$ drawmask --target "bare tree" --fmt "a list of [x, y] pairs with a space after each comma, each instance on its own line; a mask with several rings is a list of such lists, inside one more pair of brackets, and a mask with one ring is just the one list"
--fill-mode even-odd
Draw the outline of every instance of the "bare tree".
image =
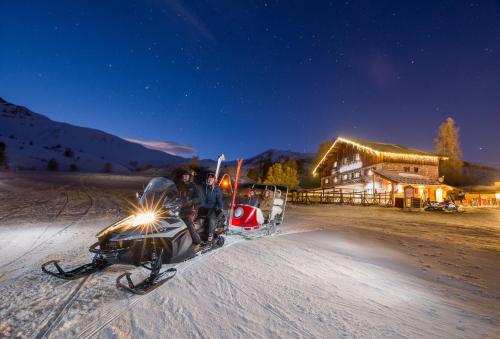
[[461, 174], [462, 160], [461, 162], [462, 152], [459, 137], [459, 127], [455, 125], [454, 118], [449, 117], [438, 127], [438, 134], [434, 142], [436, 153], [449, 158], [441, 163], [441, 172], [445, 177], [446, 182], [453, 185], [459, 185], [462, 181]]

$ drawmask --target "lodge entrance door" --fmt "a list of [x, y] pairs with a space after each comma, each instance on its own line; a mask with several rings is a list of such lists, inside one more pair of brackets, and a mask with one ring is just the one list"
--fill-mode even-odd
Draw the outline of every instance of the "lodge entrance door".
[[413, 206], [414, 189], [412, 186], [408, 186], [404, 188], [404, 206], [405, 208], [409, 208], [413, 207], [412, 204]]

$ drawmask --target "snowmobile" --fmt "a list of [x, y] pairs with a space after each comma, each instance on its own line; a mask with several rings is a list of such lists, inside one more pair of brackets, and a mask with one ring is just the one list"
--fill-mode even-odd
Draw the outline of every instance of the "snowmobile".
[[452, 212], [456, 212], [458, 211], [458, 207], [455, 203], [451, 201], [447, 201], [439, 202], [432, 201], [430, 202], [425, 204], [425, 208], [424, 206], [425, 211], [433, 211]]
[[129, 264], [146, 268], [150, 271], [150, 275], [145, 279], [137, 284], [132, 281], [130, 272], [126, 272], [117, 277], [116, 282], [118, 287], [136, 294], [145, 294], [163, 284], [174, 276], [176, 272], [175, 267], [161, 271], [162, 264], [175, 264], [192, 258], [198, 255], [223, 246], [225, 240], [223, 235], [227, 230], [226, 213], [221, 213], [218, 218], [213, 242], [208, 245], [204, 219], [201, 215], [195, 223], [201, 238], [206, 242], [201, 245], [194, 245], [187, 226], [179, 216], [184, 203], [180, 197], [176, 186], [173, 181], [163, 177], [158, 177], [150, 180], [143, 193], [137, 193], [138, 205], [134, 213], [102, 230], [96, 236], [98, 241], [89, 247], [89, 251], [94, 254], [92, 262], [68, 271], [61, 267], [58, 260], [52, 260], [42, 265], [42, 271], [58, 278], [70, 280], [80, 278], [102, 270], [113, 264]]

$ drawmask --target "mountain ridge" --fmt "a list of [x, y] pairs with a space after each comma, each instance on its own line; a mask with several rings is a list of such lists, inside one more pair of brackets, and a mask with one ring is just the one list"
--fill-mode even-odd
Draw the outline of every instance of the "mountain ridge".
[[[108, 170], [119, 173], [126, 173], [142, 169], [178, 166], [187, 163], [190, 159], [145, 147], [142, 145], [94, 128], [83, 127], [53, 120], [43, 114], [37, 113], [23, 106], [11, 103], [0, 97], [0, 141], [6, 144], [6, 154], [10, 168], [16, 170], [47, 170], [49, 161], [54, 158], [58, 165], [58, 170], [63, 171], [77, 170], [84, 172], [104, 172], [109, 164]], [[274, 162], [290, 160], [312, 159], [314, 154], [271, 148], [244, 160], [244, 167], [253, 167], [266, 159]], [[215, 167], [217, 161], [210, 159], [201, 159], [200, 164], [207, 167]], [[231, 167], [236, 164], [236, 160], [230, 160], [224, 163]]]
[[55, 121], [41, 114], [36, 113], [25, 107], [13, 104], [0, 97], [0, 139], [7, 145], [6, 153], [10, 168], [15, 169], [43, 170], [47, 169], [49, 159], [55, 159], [60, 170], [70, 170], [70, 168], [91, 172], [102, 172], [108, 162], [114, 172], [128, 172], [140, 168], [150, 166], [169, 166], [182, 163], [186, 159], [159, 151], [148, 149], [138, 144], [130, 142], [109, 133], [96, 129], [78, 126], [62, 122]]

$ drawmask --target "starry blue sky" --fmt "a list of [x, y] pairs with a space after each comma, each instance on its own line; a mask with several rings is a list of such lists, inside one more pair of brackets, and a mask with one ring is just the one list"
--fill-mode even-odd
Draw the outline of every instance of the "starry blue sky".
[[119, 136], [140, 139], [173, 141], [193, 146], [201, 157], [215, 157], [222, 151], [230, 158], [247, 157], [270, 148], [314, 152], [321, 141], [339, 134], [430, 149], [438, 124], [448, 116], [454, 117], [460, 127], [465, 159], [500, 166], [500, 3], [496, 1], [215, 1], [147, 0], [127, 1], [34, 1], [0, 1], [0, 97], [60, 121], [100, 129]]

